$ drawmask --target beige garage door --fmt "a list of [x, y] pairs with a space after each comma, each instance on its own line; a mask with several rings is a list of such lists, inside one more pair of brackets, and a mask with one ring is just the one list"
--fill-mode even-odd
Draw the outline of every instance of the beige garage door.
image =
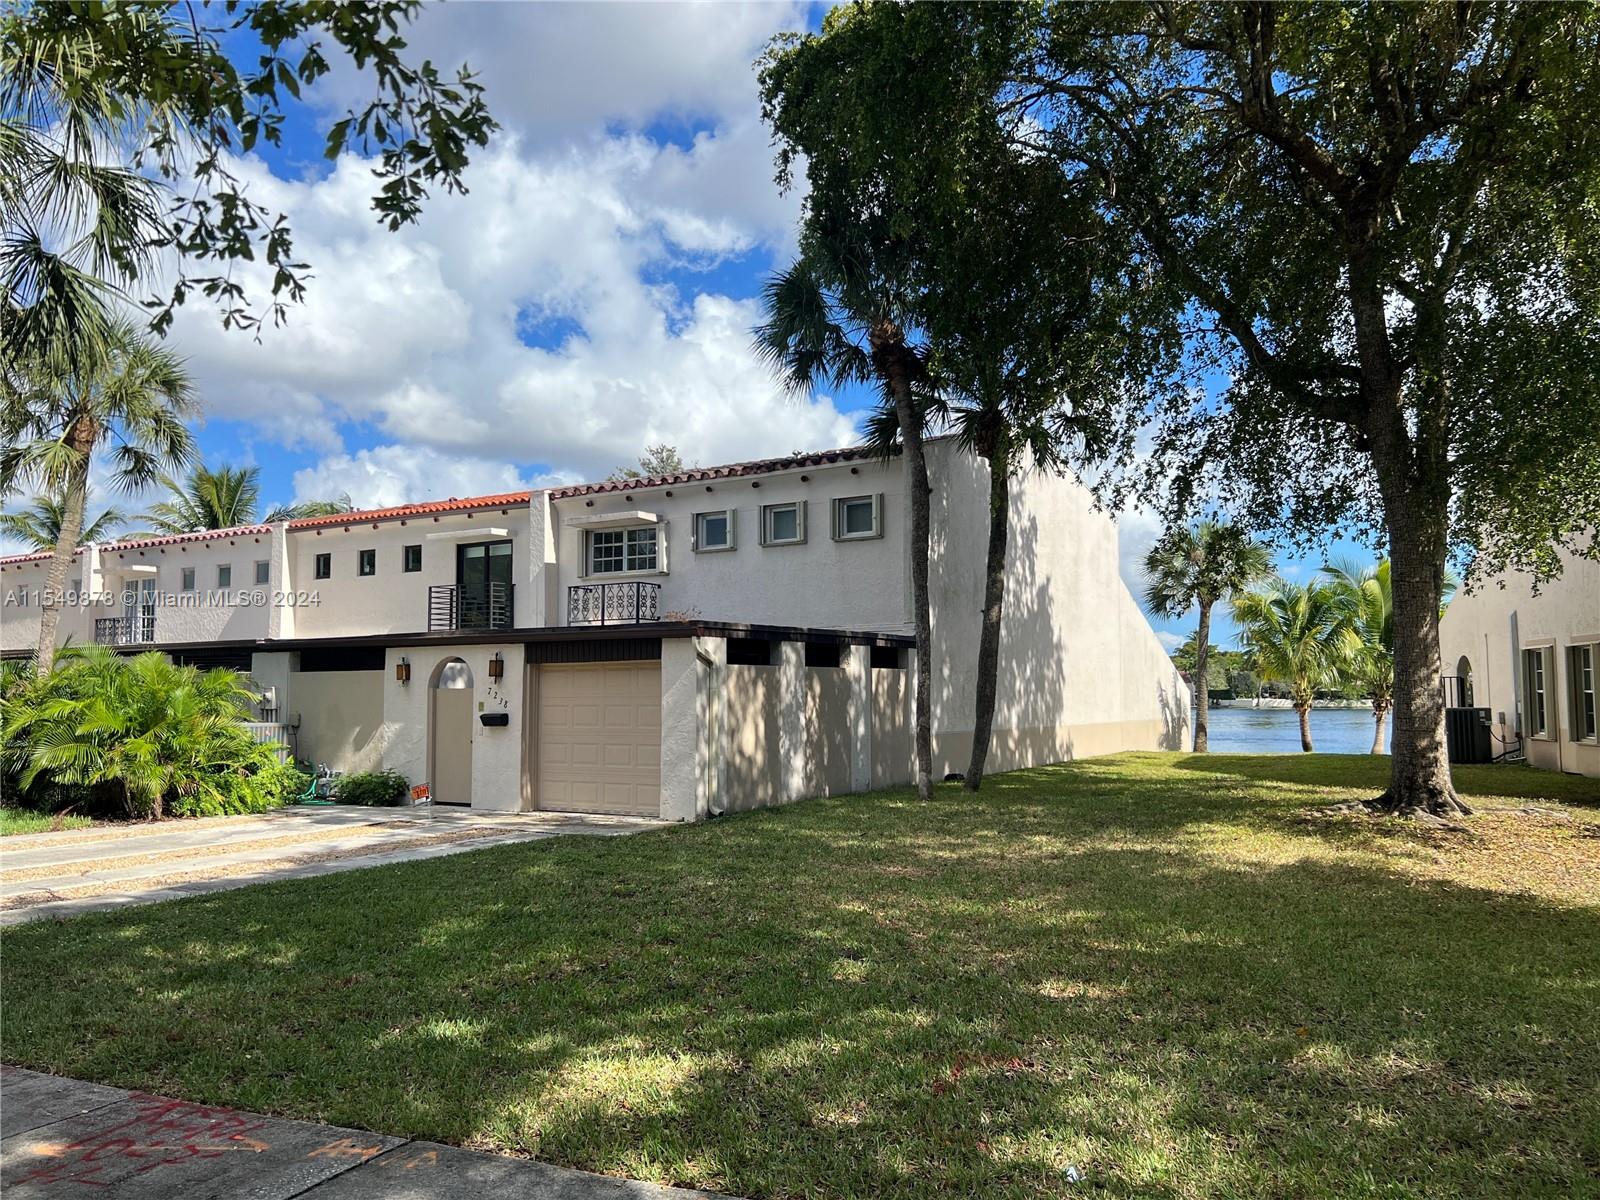
[[537, 733], [538, 807], [550, 810], [659, 816], [660, 809], [661, 680], [659, 663], [548, 665], [540, 667]]

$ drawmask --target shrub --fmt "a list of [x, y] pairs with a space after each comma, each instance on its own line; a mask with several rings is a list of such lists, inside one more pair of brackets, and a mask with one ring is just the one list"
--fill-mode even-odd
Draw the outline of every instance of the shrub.
[[401, 804], [407, 795], [409, 784], [405, 776], [394, 770], [381, 770], [351, 774], [339, 778], [336, 783], [335, 797], [340, 803], [374, 806], [389, 806]]
[[21, 684], [3, 698], [0, 763], [8, 785], [8, 798], [29, 808], [52, 810], [71, 804], [82, 810], [136, 817], [211, 815], [261, 811], [276, 805], [286, 784], [277, 770], [277, 749], [257, 743], [245, 726], [253, 694], [239, 672], [174, 666], [157, 652], [127, 658], [102, 647], [63, 651], [51, 675]]

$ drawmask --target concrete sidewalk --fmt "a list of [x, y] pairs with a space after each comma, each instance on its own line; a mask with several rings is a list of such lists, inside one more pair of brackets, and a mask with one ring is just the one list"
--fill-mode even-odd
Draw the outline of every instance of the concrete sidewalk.
[[97, 1195], [129, 1200], [417, 1200], [669, 1200], [711, 1199], [711, 1194], [657, 1186], [436, 1144], [195, 1104], [76, 1081], [11, 1067], [0, 1068], [0, 1190], [8, 1200], [38, 1200], [65, 1195]]
[[106, 829], [9, 837], [0, 846], [0, 925], [171, 899], [273, 880], [309, 877], [364, 867], [429, 858], [495, 845], [575, 834], [622, 835], [661, 825], [657, 820], [550, 812], [500, 813], [453, 809], [341, 807], [294, 808], [246, 819], [227, 819], [210, 823], [173, 821], [158, 831]]

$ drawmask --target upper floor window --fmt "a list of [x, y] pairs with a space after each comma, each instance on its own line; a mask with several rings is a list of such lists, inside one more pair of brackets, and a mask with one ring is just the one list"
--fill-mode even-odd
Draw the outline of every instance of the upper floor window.
[[874, 495], [838, 498], [834, 502], [833, 536], [835, 540], [853, 540], [879, 537], [882, 533], [882, 493]]
[[363, 577], [376, 575], [376, 549], [363, 549], [358, 552], [358, 575]]
[[422, 568], [422, 544], [417, 544], [403, 546], [403, 572], [419, 572]]
[[589, 533], [589, 569], [591, 574], [619, 573], [656, 570], [658, 559], [657, 528], [652, 525], [620, 530], [596, 530]]
[[196, 590], [196, 568], [190, 566], [186, 566], [181, 569], [181, 575], [180, 584], [181, 590], [187, 592]]
[[1547, 737], [1549, 733], [1548, 710], [1548, 692], [1546, 676], [1546, 655], [1543, 649], [1531, 649], [1523, 651], [1524, 679], [1524, 702], [1527, 731], [1530, 737]]
[[331, 553], [319, 553], [314, 556], [314, 565], [313, 570], [314, 578], [319, 580], [331, 578]]
[[1596, 741], [1600, 730], [1597, 726], [1595, 663], [1596, 653], [1600, 646], [1594, 644], [1572, 646], [1568, 653], [1568, 660], [1571, 697], [1571, 729], [1574, 740]]
[[268, 584], [270, 580], [270, 560], [259, 560], [254, 563], [254, 583], [259, 586]]
[[806, 505], [804, 501], [764, 505], [762, 509], [762, 545], [770, 546], [802, 543], [806, 541]]
[[733, 509], [695, 514], [694, 522], [694, 551], [705, 552], [735, 549], [735, 519]]
[[217, 589], [224, 590], [231, 587], [231, 564], [220, 564], [217, 568]]

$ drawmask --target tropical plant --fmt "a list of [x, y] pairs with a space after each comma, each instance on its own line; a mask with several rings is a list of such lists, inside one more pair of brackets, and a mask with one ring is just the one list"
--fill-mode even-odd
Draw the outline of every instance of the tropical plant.
[[340, 803], [373, 806], [392, 806], [401, 804], [407, 795], [409, 787], [408, 779], [397, 771], [385, 769], [373, 771], [353, 773], [339, 778], [335, 786], [335, 797]]
[[268, 524], [310, 517], [337, 515], [354, 511], [355, 506], [349, 493], [345, 492], [335, 499], [320, 499], [273, 507], [261, 520]]
[[[420, 7], [412, 0], [381, 0], [355, 7], [284, 0], [262, 0], [248, 5], [12, 4], [0, 11], [0, 267], [5, 289], [3, 345], [8, 357], [46, 358], [98, 352], [113, 328], [120, 298], [150, 275], [156, 254], [170, 248], [179, 262], [169, 296], [151, 301], [158, 332], [195, 289], [222, 306], [225, 324], [260, 324], [230, 266], [235, 260], [261, 260], [270, 271], [273, 316], [303, 297], [308, 264], [296, 260], [287, 218], [262, 206], [233, 170], [234, 156], [280, 141], [284, 109], [333, 68], [328, 47], [346, 56], [377, 85], [365, 107], [331, 123], [324, 152], [331, 160], [347, 150], [378, 154], [373, 208], [392, 230], [417, 219], [430, 184], [460, 191], [469, 147], [485, 145], [494, 127], [477, 84], [465, 68], [447, 82], [430, 62], [407, 64], [398, 30]], [[190, 262], [220, 269], [191, 276]]]
[[916, 390], [927, 374], [923, 347], [910, 339], [914, 317], [894, 243], [879, 226], [831, 219], [815, 206], [809, 214], [800, 257], [762, 287], [766, 321], [755, 330], [756, 349], [792, 392], [809, 391], [820, 385], [871, 384], [879, 390], [882, 408], [893, 413], [902, 453], [910, 503], [912, 600], [917, 658], [914, 748], [918, 796], [931, 798], [931, 622], [928, 588], [930, 507], [928, 473], [923, 444], [926, 405]]
[[1169, 529], [1144, 556], [1145, 602], [1156, 616], [1173, 620], [1186, 614], [1192, 606], [1198, 608], [1198, 627], [1195, 636], [1195, 668], [1192, 675], [1196, 693], [1194, 751], [1208, 751], [1209, 665], [1211, 614], [1216, 603], [1230, 599], [1271, 574], [1271, 551], [1240, 527], [1208, 520], [1195, 525]]
[[16, 781], [23, 803], [64, 792], [80, 794], [83, 807], [110, 808], [126, 816], [142, 818], [258, 811], [277, 801], [277, 777], [256, 778], [277, 764], [277, 750], [257, 743], [245, 725], [255, 696], [242, 674], [224, 669], [205, 671], [173, 664], [155, 651], [128, 658], [102, 646], [63, 650], [58, 668], [3, 699], [4, 769]]
[[170, 476], [163, 476], [160, 482], [168, 494], [167, 498], [152, 505], [138, 520], [148, 524], [154, 534], [164, 535], [232, 528], [255, 523], [259, 499], [259, 468], [224, 466], [214, 469], [196, 463], [181, 482]]
[[[1374, 714], [1375, 727], [1371, 753], [1380, 754], [1385, 750], [1385, 722], [1391, 707], [1394, 683], [1394, 610], [1391, 568], [1388, 558], [1364, 567], [1348, 561], [1325, 564], [1322, 571], [1323, 578], [1342, 593], [1349, 608], [1349, 623], [1359, 640], [1360, 648], [1349, 669], [1350, 680], [1362, 695], [1370, 698]], [[1447, 571], [1442, 588], [1442, 602], [1448, 602], [1456, 587], [1456, 579]]]
[[112, 486], [129, 492], [148, 485], [191, 458], [193, 442], [185, 421], [197, 407], [181, 359], [122, 321], [110, 328], [104, 353], [67, 360], [56, 357], [5, 360], [0, 376], [0, 496], [27, 484], [62, 498], [62, 516], [40, 606], [41, 617], [35, 664], [41, 676], [49, 673], [54, 658], [60, 601], [73, 554], [82, 537], [91, 459], [101, 450], [110, 458]]
[[1308, 716], [1317, 690], [1337, 681], [1359, 653], [1359, 642], [1350, 624], [1350, 611], [1340, 590], [1323, 583], [1300, 585], [1278, 578], [1264, 587], [1235, 595], [1230, 606], [1242, 647], [1249, 653], [1255, 674], [1262, 680], [1285, 684], [1299, 719], [1303, 752], [1314, 750]]
[[[0, 514], [0, 532], [18, 540], [38, 551], [53, 549], [59, 540], [66, 507], [59, 497], [46, 494], [35, 496], [26, 508]], [[86, 514], [79, 538], [80, 545], [109, 540], [118, 528], [128, 520], [119, 508], [106, 507], [91, 519]]]

